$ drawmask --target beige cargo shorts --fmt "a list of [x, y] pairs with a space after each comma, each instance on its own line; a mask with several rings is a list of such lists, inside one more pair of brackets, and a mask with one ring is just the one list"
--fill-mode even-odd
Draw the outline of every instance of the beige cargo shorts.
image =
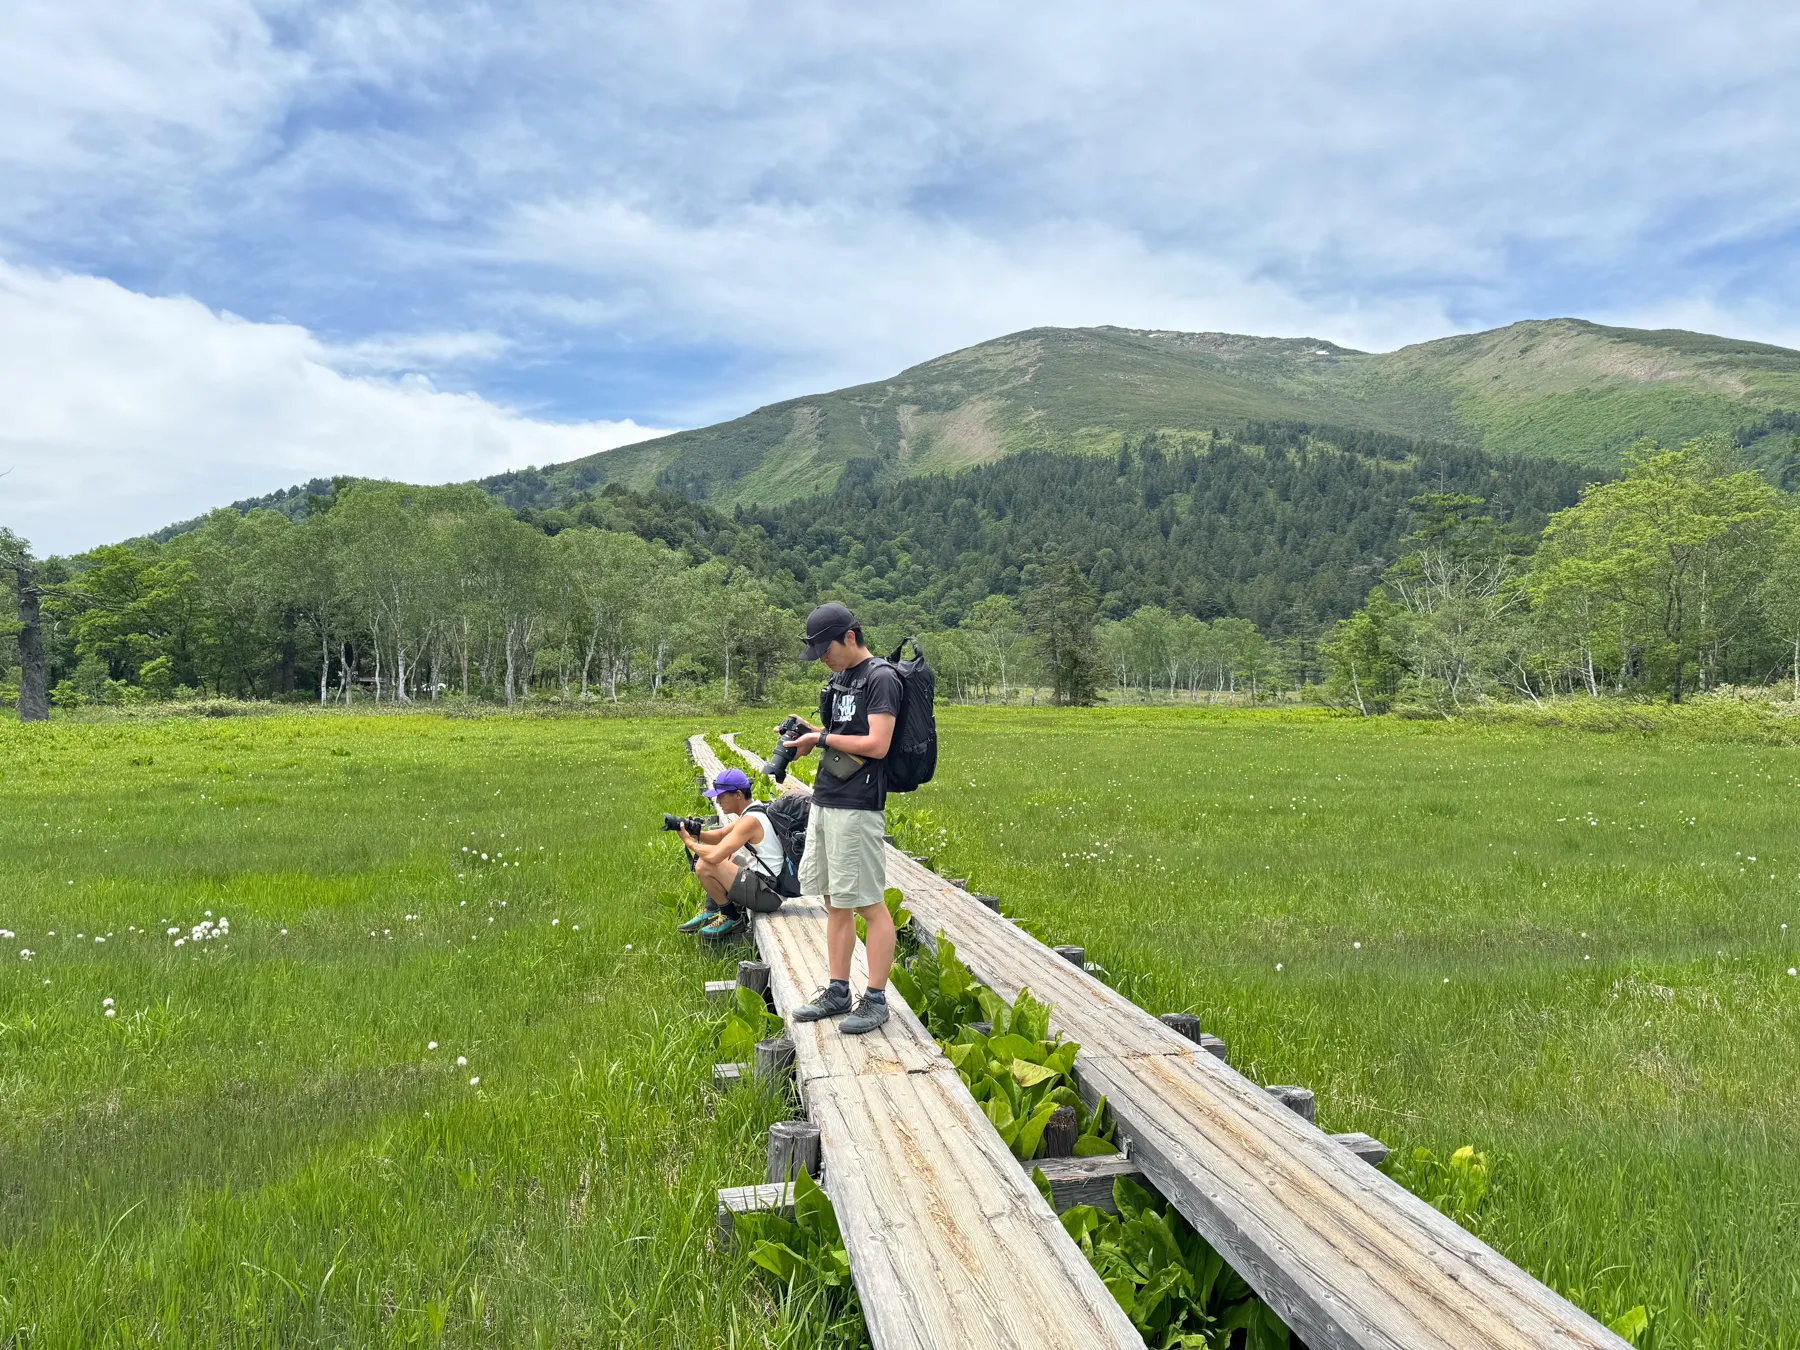
[[883, 811], [813, 806], [810, 812], [798, 879], [802, 894], [827, 897], [832, 908], [855, 909], [882, 903], [886, 884], [884, 845], [885, 815]]

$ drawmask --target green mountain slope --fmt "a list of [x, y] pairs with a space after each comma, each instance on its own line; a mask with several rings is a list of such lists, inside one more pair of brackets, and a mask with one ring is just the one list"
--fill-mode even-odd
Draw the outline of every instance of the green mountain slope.
[[1025, 450], [1115, 452], [1123, 435], [1236, 429], [1252, 421], [1297, 421], [1435, 440], [1503, 456], [1520, 454], [1602, 469], [1615, 467], [1621, 450], [1644, 435], [1670, 443], [1709, 431], [1738, 431], [1755, 461], [1789, 454], [1800, 396], [1800, 351], [1680, 331], [1611, 328], [1575, 319], [1552, 319], [1429, 342], [1382, 354], [1357, 352], [1325, 341], [1101, 328], [1027, 330], [928, 361], [887, 380], [770, 405], [737, 419], [570, 462], [485, 479], [489, 491], [518, 506], [548, 506], [610, 481], [641, 490], [657, 486], [720, 504], [773, 505], [830, 490], [846, 478], [884, 480], [969, 467]]

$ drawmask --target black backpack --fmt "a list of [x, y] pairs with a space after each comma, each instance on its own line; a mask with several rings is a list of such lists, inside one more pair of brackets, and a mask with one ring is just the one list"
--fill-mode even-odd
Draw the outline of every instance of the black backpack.
[[765, 803], [753, 803], [748, 809], [764, 815], [781, 843], [785, 855], [781, 875], [774, 879], [773, 887], [777, 893], [785, 897], [799, 896], [798, 869], [805, 850], [807, 829], [811, 806], [810, 797], [790, 792]]
[[[886, 762], [886, 787], [889, 792], [911, 792], [931, 780], [935, 772], [938, 750], [934, 708], [935, 675], [928, 665], [917, 637], [902, 641], [888, 660], [901, 679], [902, 700]], [[914, 657], [910, 660], [901, 660], [907, 641], [912, 642]]]

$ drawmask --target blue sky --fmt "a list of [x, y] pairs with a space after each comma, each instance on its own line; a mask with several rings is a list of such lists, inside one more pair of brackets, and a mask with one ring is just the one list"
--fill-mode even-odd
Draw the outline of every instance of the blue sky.
[[1800, 346], [1800, 8], [1782, 4], [1035, 4], [577, 6], [564, 3], [259, 4], [232, 0], [12, 0], [0, 62], [0, 400], [0, 519], [48, 551], [82, 548], [323, 472], [443, 480], [572, 457], [666, 428], [704, 424], [783, 397], [880, 377], [944, 351], [1037, 324], [1097, 324], [1314, 335], [1373, 350], [1531, 317], [1571, 314], [1625, 324], [1691, 327]]

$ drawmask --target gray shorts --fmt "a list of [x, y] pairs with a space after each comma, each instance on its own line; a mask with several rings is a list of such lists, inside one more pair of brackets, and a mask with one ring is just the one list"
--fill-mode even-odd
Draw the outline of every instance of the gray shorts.
[[809, 816], [805, 848], [799, 868], [799, 886], [804, 895], [826, 896], [832, 908], [855, 909], [882, 903], [886, 886], [884, 844], [885, 816], [883, 811], [813, 806]]

